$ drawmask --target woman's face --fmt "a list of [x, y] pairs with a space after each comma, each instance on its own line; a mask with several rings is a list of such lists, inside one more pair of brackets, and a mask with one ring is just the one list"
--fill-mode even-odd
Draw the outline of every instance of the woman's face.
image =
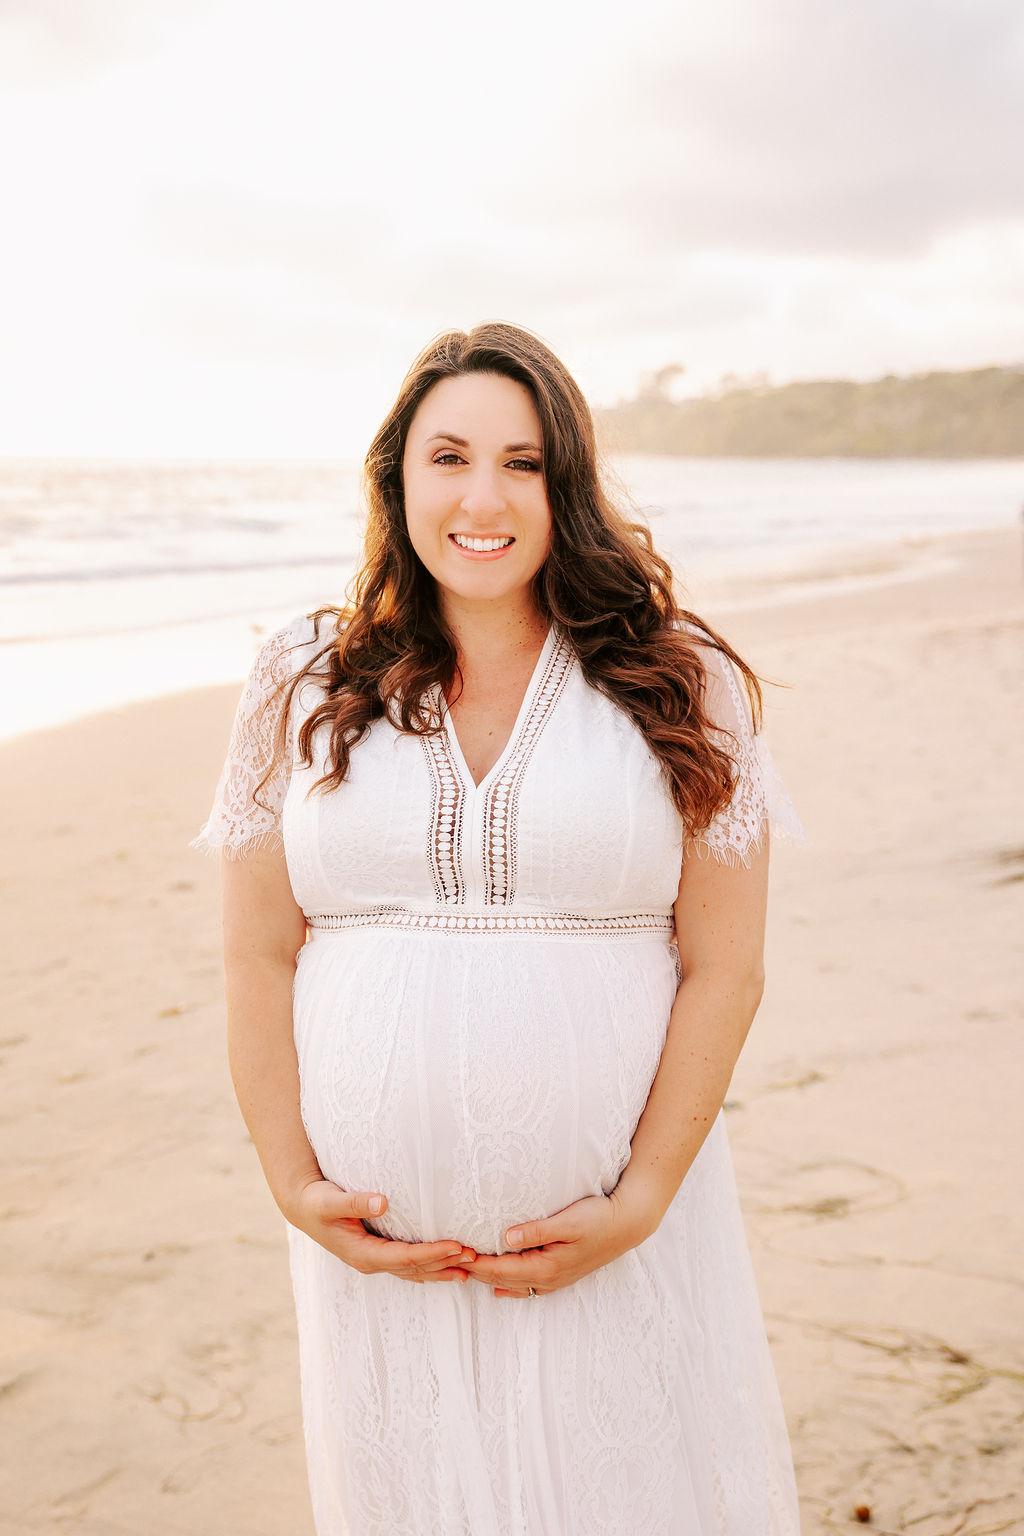
[[532, 605], [529, 586], [546, 559], [550, 545], [551, 517], [543, 471], [541, 427], [529, 389], [499, 374], [471, 373], [438, 381], [421, 401], [408, 430], [402, 466], [407, 527], [415, 552], [437, 583], [443, 605], [492, 602]]

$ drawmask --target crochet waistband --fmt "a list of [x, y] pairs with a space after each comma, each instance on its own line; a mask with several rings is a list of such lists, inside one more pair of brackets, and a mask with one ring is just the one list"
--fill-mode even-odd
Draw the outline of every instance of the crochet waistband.
[[614, 937], [646, 937], [671, 938], [674, 928], [672, 915], [646, 912], [608, 915], [566, 912], [536, 914], [510, 913], [488, 909], [472, 912], [445, 910], [416, 912], [397, 907], [384, 907], [371, 910], [306, 914], [306, 923], [313, 931], [339, 931], [363, 927], [382, 927], [405, 930], [449, 932], [473, 935], [504, 933]]

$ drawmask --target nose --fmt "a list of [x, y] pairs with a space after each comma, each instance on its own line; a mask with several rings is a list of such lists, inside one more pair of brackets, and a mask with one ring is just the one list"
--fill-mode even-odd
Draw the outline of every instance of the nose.
[[481, 519], [485, 519], [501, 513], [506, 508], [506, 501], [497, 475], [489, 466], [477, 465], [464, 485], [461, 508], [469, 516]]

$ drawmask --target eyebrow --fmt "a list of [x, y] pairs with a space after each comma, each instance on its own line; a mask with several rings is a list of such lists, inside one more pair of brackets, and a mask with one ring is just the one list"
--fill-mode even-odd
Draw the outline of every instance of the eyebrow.
[[[451, 432], [441, 431], [431, 435], [425, 442], [429, 443], [438, 440], [448, 441], [462, 448], [468, 448], [470, 445], [468, 441]], [[507, 444], [501, 452], [508, 453], [528, 450], [539, 454], [541, 450], [537, 444], [527, 441]]]

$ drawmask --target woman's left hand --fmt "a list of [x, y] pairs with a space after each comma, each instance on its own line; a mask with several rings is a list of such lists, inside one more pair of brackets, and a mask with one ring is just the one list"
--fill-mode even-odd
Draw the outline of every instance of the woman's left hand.
[[482, 1255], [461, 1264], [471, 1277], [493, 1286], [495, 1297], [529, 1297], [531, 1286], [535, 1294], [545, 1294], [573, 1284], [591, 1272], [621, 1256], [651, 1235], [642, 1218], [624, 1202], [617, 1189], [610, 1194], [584, 1197], [549, 1218], [523, 1223], [506, 1231], [506, 1241], [513, 1252], [498, 1256]]

